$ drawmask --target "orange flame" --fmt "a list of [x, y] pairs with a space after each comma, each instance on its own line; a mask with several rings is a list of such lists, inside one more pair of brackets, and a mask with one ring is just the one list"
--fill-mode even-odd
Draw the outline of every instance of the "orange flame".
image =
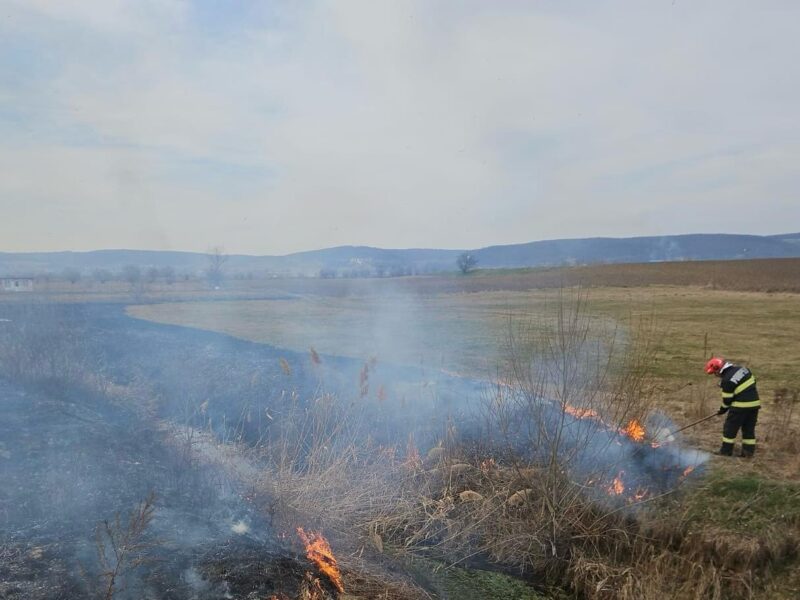
[[565, 412], [577, 418], [582, 419], [591, 418], [595, 418], [599, 419], [600, 415], [595, 410], [575, 407], [571, 406], [567, 404], [564, 407]]
[[607, 488], [609, 495], [621, 495], [625, 491], [625, 487], [622, 478], [624, 471], [620, 471], [619, 475], [613, 479], [613, 483]]
[[683, 477], [687, 477], [695, 468], [695, 466], [689, 465], [683, 472]]
[[633, 418], [622, 431], [626, 435], [635, 441], [639, 442], [644, 440], [645, 435], [646, 431], [643, 425], [637, 420]]
[[326, 575], [332, 584], [340, 593], [344, 592], [341, 576], [336, 559], [333, 554], [329, 544], [320, 532], [310, 532], [307, 534], [302, 527], [298, 527], [297, 532], [305, 547], [307, 558], [315, 564], [320, 571]]
[[[614, 428], [603, 420], [598, 412], [592, 409], [576, 407], [566, 404], [563, 409], [566, 413], [579, 419], [595, 419], [599, 421], [608, 428]], [[623, 428], [619, 428], [619, 433], [628, 437], [637, 442], [643, 441], [645, 437], [646, 431], [645, 427], [637, 420], [633, 419]]]

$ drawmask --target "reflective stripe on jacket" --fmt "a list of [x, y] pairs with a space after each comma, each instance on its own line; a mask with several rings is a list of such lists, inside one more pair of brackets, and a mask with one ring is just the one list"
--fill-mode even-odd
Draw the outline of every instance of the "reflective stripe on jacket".
[[756, 382], [755, 378], [748, 368], [737, 365], [728, 365], [722, 370], [720, 383], [722, 402], [722, 406], [726, 408], [733, 408], [748, 409], [759, 408], [761, 404], [756, 386]]

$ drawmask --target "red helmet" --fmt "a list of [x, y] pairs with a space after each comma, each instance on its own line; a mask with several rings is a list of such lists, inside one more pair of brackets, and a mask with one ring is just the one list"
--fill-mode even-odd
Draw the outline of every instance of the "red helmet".
[[711, 357], [707, 362], [705, 366], [705, 372], [708, 374], [718, 374], [722, 368], [724, 364], [724, 360], [719, 357]]

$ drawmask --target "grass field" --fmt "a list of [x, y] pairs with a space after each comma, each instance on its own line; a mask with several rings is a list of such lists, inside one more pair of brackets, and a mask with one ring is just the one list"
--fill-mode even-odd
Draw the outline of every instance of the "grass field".
[[[652, 323], [650, 335], [659, 348], [650, 368], [655, 406], [669, 413], [679, 425], [716, 411], [719, 402], [716, 381], [702, 372], [704, 361], [713, 352], [745, 363], [755, 371], [764, 405], [760, 415], [758, 456], [754, 462], [713, 457], [709, 476], [695, 484], [678, 509], [710, 538], [758, 547], [771, 541], [800, 534], [800, 465], [797, 414], [787, 423], [785, 409], [773, 399], [781, 388], [797, 391], [799, 372], [797, 344], [800, 334], [800, 294], [715, 289], [711, 286], [673, 285], [636, 285], [642, 280], [634, 278], [625, 286], [595, 286], [588, 289], [588, 308], [600, 330], [618, 329], [622, 339], [640, 322]], [[413, 293], [393, 287], [390, 294], [380, 288], [386, 282], [344, 294], [301, 294], [291, 299], [161, 303], [129, 306], [129, 314], [141, 318], [228, 333], [241, 338], [302, 351], [313, 346], [318, 352], [416, 365], [490, 378], [504, 359], [504, 342], [520, 323], [545, 319], [558, 308], [560, 289], [514, 290], [502, 282], [509, 274], [498, 274], [494, 285], [485, 274], [479, 292], [451, 291], [449, 278], [415, 285]], [[800, 591], [800, 571], [794, 561], [779, 560], [766, 593], [753, 597], [794, 598]], [[722, 420], [712, 420], [688, 432], [686, 443], [712, 452], [718, 447]]]
[[[294, 299], [171, 303], [130, 306], [128, 313], [139, 318], [223, 332], [240, 338], [303, 351], [312, 346], [321, 352], [365, 359], [372, 357], [392, 362], [434, 366], [468, 375], [485, 375], [494, 371], [502, 356], [507, 335], [521, 322], [550, 314], [558, 303], [558, 291], [535, 290], [522, 292], [506, 291], [445, 294], [426, 296], [352, 296], [330, 297], [307, 296]], [[653, 319], [660, 351], [652, 371], [663, 383], [665, 393], [710, 382], [701, 369], [706, 356], [716, 353], [750, 364], [759, 375], [765, 392], [795, 384], [800, 371], [796, 358], [796, 341], [800, 333], [800, 295], [718, 291], [698, 288], [667, 286], [639, 288], [594, 288], [588, 292], [590, 310], [607, 323], [617, 324], [623, 331], [639, 318]]]
[[[367, 295], [331, 297], [307, 296], [292, 300], [222, 301], [139, 305], [128, 308], [131, 315], [159, 322], [177, 324], [227, 333], [245, 339], [301, 351], [312, 347], [323, 353], [424, 366], [480, 377], [491, 377], [504, 359], [504, 346], [510, 332], [519, 324], [552, 312], [557, 304], [557, 290], [511, 291], [380, 297]], [[781, 435], [768, 407], [777, 389], [796, 388], [800, 372], [797, 349], [800, 332], [800, 295], [721, 291], [700, 288], [669, 286], [635, 288], [593, 288], [589, 293], [589, 309], [601, 319], [606, 329], [617, 324], [623, 333], [640, 319], [653, 320], [658, 352], [651, 369], [656, 389], [656, 404], [681, 422], [711, 413], [718, 405], [716, 382], [701, 371], [705, 358], [714, 352], [748, 364], [758, 376], [760, 392], [768, 408], [762, 412], [761, 436], [765, 449]], [[800, 478], [797, 459], [782, 454], [776, 462], [768, 461], [783, 476]], [[713, 421], [692, 432], [699, 442], [712, 447], [717, 443], [719, 423]]]

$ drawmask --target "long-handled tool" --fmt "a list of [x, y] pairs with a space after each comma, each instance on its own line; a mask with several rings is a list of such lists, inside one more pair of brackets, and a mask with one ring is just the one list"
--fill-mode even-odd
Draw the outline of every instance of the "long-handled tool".
[[720, 412], [716, 412], [712, 414], [693, 422], [678, 429], [672, 432], [671, 435], [674, 435], [685, 430], [695, 426], [701, 423], [711, 419], [714, 417], [719, 416]]
[[712, 414], [695, 421], [676, 430], [670, 432], [665, 429], [660, 430], [656, 436], [657, 439], [662, 437], [662, 432], [666, 433], [665, 438], [667, 439], [662, 439], [662, 441], [673, 441], [676, 434], [688, 429], [719, 415], [720, 413], [716, 412]]

